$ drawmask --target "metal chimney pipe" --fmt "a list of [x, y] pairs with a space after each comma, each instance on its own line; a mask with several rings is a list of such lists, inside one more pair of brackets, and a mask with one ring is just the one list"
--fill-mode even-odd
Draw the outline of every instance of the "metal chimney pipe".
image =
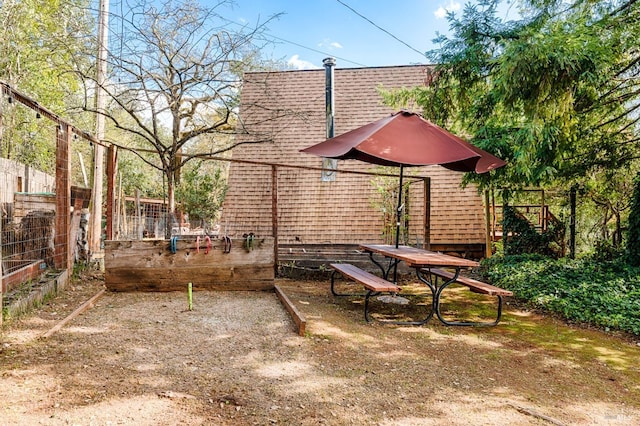
[[334, 74], [335, 58], [329, 57], [322, 60], [325, 68], [325, 92], [326, 114], [326, 137], [331, 138], [335, 136], [334, 131], [334, 113], [335, 105], [333, 93], [334, 89]]
[[[323, 60], [323, 62], [325, 69], [325, 94], [326, 116], [326, 138], [328, 139], [335, 136], [334, 127], [334, 113], [335, 109], [334, 94], [334, 67], [337, 61], [332, 57], [328, 57]], [[324, 181], [335, 181], [336, 177], [337, 160], [333, 159], [324, 158], [322, 165], [323, 170], [321, 180]]]

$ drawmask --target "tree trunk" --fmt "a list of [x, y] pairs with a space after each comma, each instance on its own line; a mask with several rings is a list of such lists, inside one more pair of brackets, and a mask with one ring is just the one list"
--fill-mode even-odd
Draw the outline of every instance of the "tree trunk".
[[166, 221], [165, 238], [171, 238], [171, 233], [174, 217], [175, 219], [175, 192], [174, 173], [171, 169], [165, 173], [167, 180], [167, 192], [168, 208]]
[[614, 237], [614, 241], [613, 243], [614, 247], [618, 248], [621, 246], [622, 242], [622, 232], [621, 219], [621, 215], [619, 211], [615, 211], [616, 227]]

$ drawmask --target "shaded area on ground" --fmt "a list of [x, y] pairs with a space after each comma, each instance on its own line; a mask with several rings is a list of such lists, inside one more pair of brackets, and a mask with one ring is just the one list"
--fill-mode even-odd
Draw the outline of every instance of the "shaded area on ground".
[[42, 424], [223, 424], [236, 425], [269, 424], [377, 424], [384, 425], [549, 424], [549, 418], [563, 424], [637, 424], [640, 420], [640, 348], [633, 342], [597, 331], [572, 328], [532, 313], [508, 307], [499, 327], [477, 329], [445, 327], [433, 322], [423, 327], [400, 327], [364, 323], [361, 304], [356, 299], [331, 297], [327, 281], [276, 281], [307, 319], [307, 336], [296, 336], [293, 321], [272, 292], [195, 292], [192, 311], [187, 310], [187, 293], [107, 293], [95, 305], [45, 341], [38, 338], [103, 287], [99, 275], [74, 283], [69, 289], [32, 314], [5, 326], [0, 339], [0, 415], [6, 425]]

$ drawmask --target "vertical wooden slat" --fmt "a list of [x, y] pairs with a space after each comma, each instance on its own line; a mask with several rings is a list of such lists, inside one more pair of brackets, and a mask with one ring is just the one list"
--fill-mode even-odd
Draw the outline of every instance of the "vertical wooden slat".
[[106, 239], [111, 241], [113, 238], [114, 223], [116, 215], [115, 214], [115, 192], [117, 168], [117, 151], [115, 145], [108, 146], [107, 175], [107, 206]]
[[490, 258], [492, 254], [491, 239], [491, 219], [489, 190], [485, 189], [484, 193], [485, 223], [485, 257]]
[[70, 204], [71, 196], [70, 173], [71, 165], [69, 153], [71, 138], [71, 126], [61, 124], [56, 127], [56, 216], [54, 244], [55, 245], [54, 256], [54, 264], [56, 268], [63, 269], [71, 269], [73, 265], [70, 254], [71, 250], [70, 227]]
[[505, 255], [509, 255], [509, 229], [505, 220], [506, 212], [509, 207], [509, 197], [508, 192], [503, 192], [502, 195], [503, 200], [502, 205], [503, 203], [502, 210], [502, 232], [503, 252]]

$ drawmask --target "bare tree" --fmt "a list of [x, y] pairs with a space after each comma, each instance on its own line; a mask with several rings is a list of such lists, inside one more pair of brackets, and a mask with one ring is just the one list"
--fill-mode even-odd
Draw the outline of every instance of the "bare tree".
[[[237, 132], [246, 133], [236, 118], [243, 72], [260, 69], [260, 43], [264, 43], [265, 26], [271, 19], [253, 26], [240, 26], [226, 19], [219, 12], [232, 3], [226, 0], [220, 0], [214, 6], [206, 8], [194, 1], [147, 2], [141, 0], [121, 18], [119, 35], [117, 17], [111, 19], [113, 29], [108, 56], [109, 68], [108, 77], [103, 87], [110, 102], [106, 108], [99, 110], [89, 102], [97, 84], [93, 71], [80, 74], [87, 85], [84, 109], [104, 115], [112, 125], [106, 141], [118, 145], [118, 132], [125, 132], [129, 140], [136, 139], [136, 152], [144, 162], [162, 171], [166, 179], [168, 206], [171, 213], [176, 213], [175, 190], [182, 166], [192, 158], [223, 153], [240, 143], [233, 137]], [[254, 135], [254, 138], [242, 138], [242, 143], [257, 143], [270, 140], [269, 135]], [[206, 152], [202, 152], [203, 141], [209, 141]], [[192, 152], [197, 145], [199, 152]]]

